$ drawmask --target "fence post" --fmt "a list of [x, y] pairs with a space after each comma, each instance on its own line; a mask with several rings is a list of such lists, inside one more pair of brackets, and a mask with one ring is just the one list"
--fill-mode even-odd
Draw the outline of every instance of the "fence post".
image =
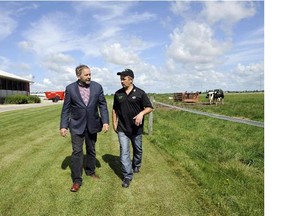
[[[148, 120], [148, 135], [151, 135], [153, 131], [153, 111], [149, 113]], [[152, 104], [153, 107], [153, 103], [154, 99], [152, 95], [150, 98], [150, 100]]]

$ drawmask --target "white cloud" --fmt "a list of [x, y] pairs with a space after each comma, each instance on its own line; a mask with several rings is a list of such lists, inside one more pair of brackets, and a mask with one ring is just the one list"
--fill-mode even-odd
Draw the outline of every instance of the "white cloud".
[[[257, 4], [253, 2], [245, 2], [209, 1], [199, 2], [189, 1], [161, 2], [162, 8], [154, 7], [153, 2], [133, 2], [129, 1], [111, 2], [103, 1], [57, 2], [18, 3], [12, 10], [0, 10], [0, 22], [4, 22], [0, 27], [0, 37], [11, 44], [18, 44], [18, 50], [0, 52], [0, 63], [2, 68], [6, 67], [6, 71], [31, 74], [35, 74], [35, 83], [31, 86], [31, 90], [63, 90], [66, 85], [76, 80], [74, 69], [80, 63], [89, 65], [92, 72], [92, 80], [99, 82], [103, 85], [105, 92], [110, 93], [121, 87], [119, 77], [115, 73], [128, 67], [134, 70], [136, 77], [135, 81], [136, 85], [151, 92], [195, 91], [216, 88], [228, 89], [233, 88], [246, 88], [245, 75], [247, 79], [247, 85], [255, 86], [255, 82], [262, 73], [259, 65], [263, 65], [264, 45], [264, 27], [258, 24], [255, 31], [249, 33], [242, 25], [244, 33], [240, 35], [233, 35], [235, 29], [239, 30], [237, 25], [240, 21], [244, 23], [256, 14]], [[13, 56], [20, 56], [20, 51], [29, 51], [18, 59]], [[30, 10], [37, 13], [32, 16], [26, 16]], [[160, 23], [166, 20], [165, 27]]]
[[205, 6], [203, 11], [201, 13], [202, 17], [207, 20], [209, 24], [215, 24], [219, 23], [221, 27], [226, 33], [230, 33], [231, 29], [232, 28], [234, 24], [243, 19], [251, 17], [251, 16], [255, 15], [256, 11], [255, 6], [252, 2], [238, 1], [206, 1], [208, 2], [203, 2]]
[[33, 74], [28, 74], [26, 75], [20, 76], [31, 81], [33, 81], [35, 77], [34, 76]]
[[183, 14], [184, 14], [190, 10], [190, 6], [191, 2], [189, 1], [174, 1], [176, 2], [172, 2], [171, 6], [171, 10], [174, 14], [178, 15], [183, 16]]
[[52, 84], [52, 83], [49, 78], [44, 78], [43, 81], [44, 84], [48, 85]]
[[185, 24], [182, 29], [177, 28], [170, 36], [172, 41], [170, 45], [167, 50], [168, 56], [176, 61], [179, 61], [183, 63], [188, 63], [193, 65], [197, 68], [207, 65], [213, 66], [218, 63], [218, 58], [226, 52], [230, 47], [230, 43], [225, 41], [224, 42], [218, 41], [212, 37], [214, 37], [213, 30], [205, 24], [200, 24], [192, 21]]
[[74, 9], [80, 14], [84, 13], [86, 16], [87, 12], [92, 13], [92, 16], [100, 22], [106, 22], [110, 20], [112, 20], [124, 14], [126, 15], [129, 13], [129, 9], [136, 3], [130, 2], [125, 2], [124, 4], [118, 1], [116, 5], [115, 2], [111, 2], [91, 1], [80, 1], [82, 2], [73, 3]]
[[256, 76], [263, 75], [264, 71], [264, 65], [260, 63], [256, 64], [252, 64], [246, 65], [238, 64], [235, 69], [236, 75], [240, 76], [238, 77], [242, 77], [246, 78], [248, 76], [253, 76], [253, 78], [256, 74]]
[[245, 34], [245, 37], [240, 38], [242, 39], [234, 43], [233, 47], [234, 48], [229, 51], [231, 52], [226, 53], [226, 60], [225, 65], [236, 65], [240, 63], [241, 64], [247, 64], [247, 62], [263, 62], [264, 56], [264, 35], [263, 28], [261, 28]]
[[23, 63], [19, 63], [17, 66], [20, 70], [21, 71], [28, 71], [32, 69], [31, 65], [25, 62], [21, 62]]
[[32, 2], [31, 4], [25, 4], [21, 7], [17, 9], [15, 13], [17, 14], [15, 15], [19, 15], [20, 13], [20, 15], [31, 12], [31, 10], [34, 10], [38, 8], [40, 6], [36, 3]]
[[243, 89], [251, 90], [264, 89], [264, 64], [262, 63], [254, 63], [256, 64], [252, 64], [246, 65], [238, 64], [235, 68], [232, 74], [234, 75], [233, 79], [235, 79], [236, 83], [234, 84], [234, 88]]
[[105, 46], [104, 47], [101, 51], [102, 54], [104, 58], [108, 61], [116, 64], [125, 65], [135, 64], [140, 61], [139, 60], [138, 56], [133, 51], [127, 50], [120, 45], [122, 44], [116, 43], [117, 44], [113, 44]]
[[79, 44], [75, 40], [75, 36], [74, 38], [75, 33], [71, 29], [72, 22], [71, 19], [68, 25], [66, 21], [70, 19], [66, 15], [61, 13], [51, 14], [52, 15], [43, 16], [39, 21], [31, 23], [30, 28], [24, 32], [24, 37], [27, 38], [26, 41], [21, 41], [20, 44], [23, 48], [27, 48], [33, 50], [38, 55], [43, 55], [58, 52], [70, 51], [75, 49]]
[[3, 56], [0, 56], [0, 62], [1, 68], [0, 69], [5, 71], [6, 70], [10, 67], [9, 66], [11, 63], [9, 59]]
[[54, 63], [69, 64], [73, 63], [74, 59], [74, 58], [69, 55], [68, 55], [61, 53], [54, 53], [52, 54], [46, 57], [49, 57], [45, 60], [56, 62]]
[[4, 11], [0, 10], [0, 40], [1, 40], [7, 37], [13, 33], [17, 26], [17, 22], [13, 19], [12, 19], [10, 15]]

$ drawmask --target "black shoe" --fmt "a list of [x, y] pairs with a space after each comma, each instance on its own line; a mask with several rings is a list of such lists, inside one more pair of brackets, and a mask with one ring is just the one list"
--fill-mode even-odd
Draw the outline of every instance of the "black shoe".
[[131, 180], [127, 178], [124, 178], [123, 182], [122, 183], [122, 187], [126, 187], [125, 188], [129, 187], [130, 183]]
[[134, 173], [139, 173], [140, 171], [140, 167], [134, 167], [133, 170]]

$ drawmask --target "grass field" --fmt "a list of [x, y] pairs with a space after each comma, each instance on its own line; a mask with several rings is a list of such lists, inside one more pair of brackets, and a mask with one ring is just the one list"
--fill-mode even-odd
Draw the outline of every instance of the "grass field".
[[191, 108], [202, 111], [224, 115], [240, 118], [244, 118], [257, 121], [264, 121], [264, 93], [225, 93], [224, 106], [220, 104], [216, 105], [202, 105], [202, 103], [208, 102], [208, 100], [205, 93], [199, 95], [199, 103], [190, 103], [174, 102], [168, 97], [173, 97], [173, 94], [160, 94], [153, 96], [156, 100], [166, 103], [183, 107], [187, 108]]
[[[129, 188], [121, 188], [121, 175], [119, 159], [119, 146], [116, 134], [111, 130], [107, 133], [99, 134], [97, 145], [97, 173], [101, 179], [96, 182], [84, 175], [84, 182], [79, 192], [73, 194], [69, 190], [72, 184], [70, 174], [70, 160], [71, 150], [70, 137], [62, 138], [59, 134], [59, 120], [61, 105], [46, 107], [0, 113], [0, 169], [1, 173], [0, 178], [1, 185], [0, 192], [0, 215], [126, 215], [228, 215], [264, 215], [264, 129], [252, 126], [235, 123], [159, 107], [155, 107], [153, 114], [154, 123], [152, 135], [144, 135], [143, 152], [143, 166], [140, 173], [135, 175]], [[259, 113], [264, 113], [257, 104], [253, 105], [258, 99], [253, 99], [242, 105], [243, 110], [251, 106], [257, 107]], [[226, 113], [233, 113], [228, 105], [232, 102], [227, 99], [222, 107]], [[107, 97], [110, 110], [112, 101], [111, 97]], [[205, 106], [210, 110], [214, 107]]]

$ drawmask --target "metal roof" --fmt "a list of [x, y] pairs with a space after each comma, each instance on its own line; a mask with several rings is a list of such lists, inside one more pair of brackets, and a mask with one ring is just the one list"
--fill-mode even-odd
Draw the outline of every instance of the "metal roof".
[[15, 80], [19, 80], [29, 82], [34, 82], [30, 80], [29, 80], [13, 74], [6, 72], [2, 70], [0, 70], [0, 77], [10, 78]]

